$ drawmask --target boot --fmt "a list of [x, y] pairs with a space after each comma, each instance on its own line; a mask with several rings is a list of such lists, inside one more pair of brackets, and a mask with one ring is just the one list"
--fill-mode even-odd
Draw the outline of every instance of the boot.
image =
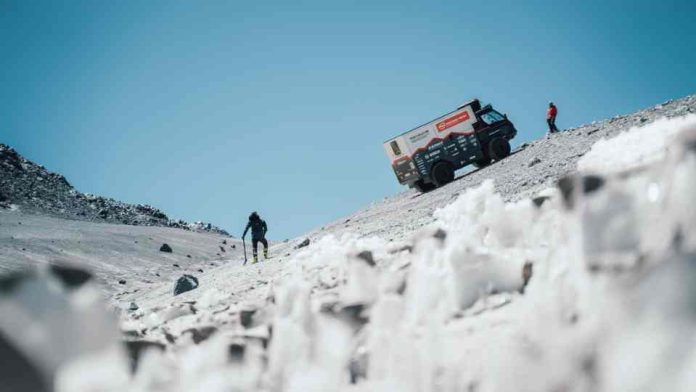
[[254, 264], [258, 263], [258, 255], [254, 254], [256, 255], [253, 255], [253, 260], [252, 264]]
[[268, 259], [268, 250], [266, 249], [264, 249], [264, 259]]

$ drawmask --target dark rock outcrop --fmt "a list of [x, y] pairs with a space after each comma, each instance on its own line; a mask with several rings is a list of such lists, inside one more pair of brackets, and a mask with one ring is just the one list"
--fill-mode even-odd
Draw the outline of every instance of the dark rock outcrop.
[[191, 275], [185, 274], [178, 279], [175, 285], [174, 290], [174, 294], [175, 296], [183, 293], [189, 291], [196, 289], [199, 285], [199, 282], [197, 278]]
[[7, 208], [11, 204], [17, 205], [24, 212], [46, 214], [71, 219], [144, 226], [158, 226], [178, 228], [186, 230], [210, 232], [229, 235], [226, 231], [210, 224], [201, 222], [190, 223], [180, 220], [172, 220], [162, 211], [149, 205], [124, 203], [113, 199], [79, 192], [60, 174], [50, 172], [42, 166], [28, 160], [7, 145], [0, 144], [0, 204], [0, 208]]

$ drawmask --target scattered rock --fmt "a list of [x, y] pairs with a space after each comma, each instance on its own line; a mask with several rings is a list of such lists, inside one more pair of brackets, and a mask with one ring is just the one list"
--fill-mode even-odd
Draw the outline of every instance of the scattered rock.
[[222, 244], [224, 245], [228, 244], [227, 243], [226, 239], [223, 239]]
[[191, 258], [191, 255], [189, 254], [186, 255], [187, 258]]
[[295, 249], [299, 249], [305, 247], [306, 247], [310, 244], [310, 240], [311, 239], [307, 238], [306, 239], [296, 246], [295, 245]]
[[196, 289], [199, 285], [199, 282], [197, 278], [191, 275], [185, 274], [178, 279], [175, 285], [174, 290], [174, 294], [175, 296], [183, 293], [189, 291]]
[[120, 279], [118, 282], [119, 284], [124, 285], [127, 283], [125, 279]]
[[159, 250], [162, 252], [171, 253], [173, 252], [172, 248], [166, 243], [164, 243], [160, 248]]
[[191, 328], [183, 331], [181, 335], [188, 333], [191, 335], [192, 340], [194, 344], [198, 344], [201, 342], [206, 340], [215, 333], [217, 332], [217, 328], [213, 326], [204, 326], [206, 327], [195, 328]]
[[542, 162], [538, 157], [534, 157], [528, 162], [527, 166], [530, 167], [534, 166]]
[[219, 246], [219, 247], [222, 253], [223, 251], [223, 253], [226, 252], [225, 248], [223, 246]]
[[176, 264], [172, 264], [172, 266], [176, 268], [180, 268], [180, 265], [175, 263]]
[[128, 309], [130, 311], [135, 311], [139, 309], [138, 305], [134, 302], [131, 302]]

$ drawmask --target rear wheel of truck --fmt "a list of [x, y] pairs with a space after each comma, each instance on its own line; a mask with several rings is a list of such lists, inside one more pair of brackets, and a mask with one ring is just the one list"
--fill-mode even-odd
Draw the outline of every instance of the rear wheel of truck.
[[509, 155], [511, 151], [511, 148], [509, 143], [506, 139], [502, 138], [495, 138], [489, 143], [488, 150], [488, 156], [497, 161], [501, 160]]
[[414, 188], [423, 193], [425, 193], [434, 190], [436, 187], [436, 185], [432, 183], [427, 183], [422, 180], [417, 180], [413, 185]]
[[453, 180], [454, 180], [454, 169], [452, 165], [448, 162], [444, 161], [440, 161], [434, 165], [431, 171], [431, 177], [435, 185], [438, 187], [445, 185]]

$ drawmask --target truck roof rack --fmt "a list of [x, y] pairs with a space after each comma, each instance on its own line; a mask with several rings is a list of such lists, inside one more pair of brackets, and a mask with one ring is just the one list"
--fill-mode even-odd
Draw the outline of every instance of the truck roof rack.
[[457, 110], [461, 109], [467, 106], [471, 105], [474, 112], [476, 112], [480, 110], [481, 108], [480, 101], [476, 98], [466, 102], [458, 107]]

